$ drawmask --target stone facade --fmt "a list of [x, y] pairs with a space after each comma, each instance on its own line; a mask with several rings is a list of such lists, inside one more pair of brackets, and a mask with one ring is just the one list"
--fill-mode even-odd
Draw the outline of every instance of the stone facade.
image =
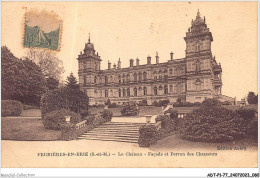
[[113, 103], [121, 104], [128, 101], [134, 101], [138, 102], [146, 99], [149, 105], [156, 101], [168, 99], [172, 102], [180, 101], [187, 102], [201, 102], [206, 98], [218, 97], [221, 93], [222, 83], [221, 76], [222, 70], [221, 65], [217, 63], [211, 52], [211, 43], [213, 40], [212, 34], [206, 24], [205, 17], [202, 19], [198, 11], [195, 21], [192, 20], [191, 26], [183, 39], [186, 41], [186, 57], [181, 59], [174, 59], [172, 51], [170, 54], [170, 59], [164, 63], [159, 63], [159, 57], [157, 52], [155, 57], [156, 63], [152, 64], [152, 59], [149, 55], [147, 58], [147, 64], [143, 65], [139, 65], [139, 58], [135, 60], [136, 65], [134, 65], [134, 60], [130, 58], [130, 67], [126, 68], [121, 68], [121, 62], [119, 58], [118, 63], [119, 64], [111, 66], [111, 62], [108, 62], [108, 69], [104, 70], [100, 70], [101, 57], [95, 52], [94, 45], [89, 41], [85, 45], [85, 49], [78, 57], [78, 62], [79, 72], [78, 70], [80, 88], [89, 96], [90, 101], [90, 105], [103, 104], [109, 99]]

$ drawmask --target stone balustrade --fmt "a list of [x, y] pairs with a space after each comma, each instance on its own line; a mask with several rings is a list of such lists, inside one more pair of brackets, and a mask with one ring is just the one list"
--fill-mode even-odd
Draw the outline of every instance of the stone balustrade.
[[87, 124], [86, 125], [87, 121], [85, 120], [83, 121], [82, 121], [76, 124], [76, 129], [80, 129], [86, 126]]

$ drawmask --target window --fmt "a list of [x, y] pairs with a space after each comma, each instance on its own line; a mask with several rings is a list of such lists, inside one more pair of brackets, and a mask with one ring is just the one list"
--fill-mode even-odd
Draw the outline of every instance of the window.
[[113, 80], [113, 77], [111, 75], [110, 77], [110, 81], [112, 84]]
[[137, 88], [135, 86], [134, 91], [134, 96], [137, 96]]
[[147, 79], [147, 73], [145, 71], [143, 74], [143, 80], [146, 81]]
[[126, 95], [126, 92], [124, 88], [123, 90], [123, 97], [127, 96]]
[[138, 75], [139, 81], [142, 81], [142, 73], [139, 73]]
[[164, 75], [164, 79], [167, 80], [168, 79], [168, 75]]
[[118, 90], [119, 97], [121, 97], [121, 89]]
[[105, 90], [105, 97], [108, 97], [108, 90]]
[[143, 95], [146, 96], [147, 94], [147, 88], [145, 86], [143, 89]]
[[137, 75], [138, 74], [134, 73], [134, 82], [137, 82]]
[[87, 93], [87, 92], [85, 88], [83, 91], [86, 95]]
[[166, 84], [164, 87], [164, 94], [168, 94], [168, 86]]
[[83, 78], [84, 82], [83, 80], [85, 86], [87, 82], [86, 76], [84, 76]]
[[102, 77], [99, 78], [99, 83], [102, 83]]
[[171, 68], [169, 71], [170, 76], [171, 75], [173, 74], [173, 70]]
[[94, 83], [98, 82], [97, 81], [97, 77], [95, 75], [94, 79]]
[[154, 95], [157, 95], [157, 87], [155, 85], [154, 90]]
[[195, 85], [196, 83], [196, 91], [202, 90], [201, 89], [201, 81], [198, 79], [197, 78]]
[[105, 76], [105, 84], [109, 83], [108, 82], [108, 78], [109, 77]]
[[200, 71], [200, 61], [198, 59], [196, 62], [196, 71]]
[[118, 79], [118, 83], [121, 83], [121, 76], [119, 74]]
[[123, 75], [123, 83], [125, 83], [125, 75]]
[[127, 92], [127, 96], [130, 96], [130, 89], [128, 87]]
[[129, 82], [129, 74], [127, 74], [126, 79], [127, 82]]
[[173, 91], [173, 87], [174, 86], [170, 85], [170, 93], [174, 92]]
[[177, 84], [176, 88], [176, 92], [177, 94], [181, 94], [181, 89], [182, 85], [180, 84], [181, 83]]

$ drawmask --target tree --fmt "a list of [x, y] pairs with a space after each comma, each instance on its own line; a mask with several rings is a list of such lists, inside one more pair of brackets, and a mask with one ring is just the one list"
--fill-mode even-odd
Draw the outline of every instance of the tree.
[[54, 79], [59, 81], [61, 77], [61, 75], [64, 71], [63, 64], [61, 60], [55, 56], [55, 53], [48, 50], [42, 49], [38, 49], [30, 48], [27, 52], [27, 54], [25, 58], [29, 59], [35, 62], [41, 69], [43, 74], [44, 74], [45, 78], [54, 78]]
[[2, 56], [1, 60], [2, 64], [2, 72], [1, 70], [2, 78], [1, 82], [2, 86], [2, 99], [11, 99], [21, 101], [22, 103], [39, 105], [41, 96], [45, 92], [46, 82], [44, 76], [42, 73], [40, 68], [32, 61], [27, 59], [25, 60], [19, 59], [13, 55], [9, 49], [5, 46], [1, 47]]
[[247, 100], [249, 104], [257, 104], [258, 102], [258, 95], [257, 95], [253, 92], [252, 91], [248, 93]]
[[48, 89], [51, 90], [57, 89], [59, 86], [59, 81], [54, 78], [50, 77], [46, 78], [46, 84]]
[[66, 86], [67, 87], [71, 89], [79, 89], [79, 85], [77, 84], [77, 80], [74, 76], [73, 73], [70, 73], [70, 76], [67, 77]]

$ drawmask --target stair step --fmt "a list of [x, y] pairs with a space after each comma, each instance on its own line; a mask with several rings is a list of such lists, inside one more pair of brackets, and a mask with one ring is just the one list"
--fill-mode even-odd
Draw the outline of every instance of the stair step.
[[83, 135], [79, 137], [85, 137], [86, 138], [90, 137], [93, 138], [91, 137], [96, 138], [116, 138], [121, 139], [119, 138], [124, 138], [132, 140], [135, 139], [135, 140], [139, 138], [137, 137], [131, 137], [127, 136], [115, 135]]
[[78, 139], [95, 140], [107, 141], [122, 142], [135, 143], [139, 142], [137, 140], [135, 141], [131, 140], [127, 140], [119, 139], [121, 140], [117, 139], [108, 139], [94, 138], [81, 138], [79, 137]]
[[138, 129], [125, 129], [111, 128], [94, 128], [93, 131], [102, 131], [106, 130], [111, 131], [134, 131], [138, 132], [140, 130]]
[[139, 135], [139, 132], [133, 131], [110, 131], [105, 130], [101, 131], [89, 131], [83, 134], [90, 133], [99, 133], [102, 134], [100, 133], [114, 134], [134, 134]]
[[114, 137], [119, 137], [134, 138], [139, 138], [139, 135], [135, 135], [123, 134], [106, 134], [102, 133], [104, 134], [94, 133], [88, 133], [90, 134], [87, 133], [85, 134], [83, 134], [82, 137], [87, 136], [99, 136]]

